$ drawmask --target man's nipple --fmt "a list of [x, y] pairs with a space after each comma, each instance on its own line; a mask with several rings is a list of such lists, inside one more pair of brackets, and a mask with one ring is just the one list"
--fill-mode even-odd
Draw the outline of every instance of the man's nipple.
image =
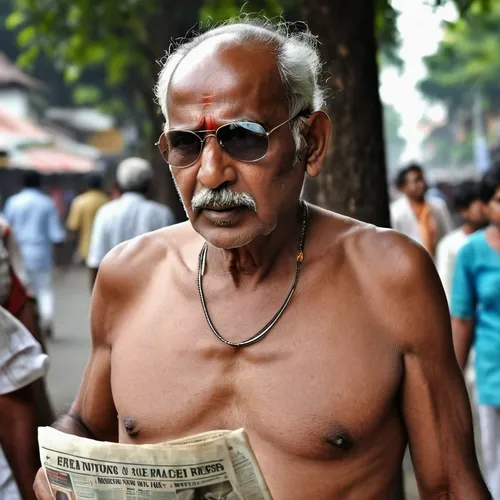
[[126, 433], [131, 437], [135, 437], [137, 436], [139, 432], [139, 428], [137, 427], [136, 423], [132, 417], [128, 416], [124, 418], [123, 423]]

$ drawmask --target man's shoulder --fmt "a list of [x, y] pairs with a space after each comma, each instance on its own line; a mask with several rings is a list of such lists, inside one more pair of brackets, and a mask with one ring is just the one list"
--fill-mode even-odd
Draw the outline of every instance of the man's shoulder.
[[71, 203], [71, 206], [74, 207], [78, 207], [78, 208], [85, 202], [87, 193], [83, 193], [74, 197], [74, 198]]
[[391, 215], [391, 217], [399, 216], [401, 214], [407, 211], [409, 207], [409, 203], [404, 195], [400, 195], [400, 196], [390, 203], [389, 207]]
[[459, 252], [468, 258], [468, 259], [472, 259], [475, 255], [480, 255], [484, 254], [480, 251], [487, 243], [485, 230], [484, 229], [475, 232], [469, 236], [465, 244], [461, 247]]
[[437, 196], [427, 196], [426, 198], [426, 202], [434, 209], [441, 212], [448, 211], [448, 206], [445, 200]]
[[115, 213], [118, 214], [122, 212], [120, 205], [121, 205], [120, 198], [118, 198], [106, 202], [99, 208], [97, 212], [97, 216], [104, 219], [113, 216]]
[[143, 278], [158, 269], [157, 265], [171, 261], [179, 261], [190, 248], [201, 242], [201, 238], [192, 228], [189, 222], [184, 222], [143, 234], [116, 246], [105, 256], [99, 268], [99, 274], [108, 279], [116, 280], [121, 282], [131, 278], [135, 280], [138, 277]]
[[438, 249], [446, 249], [457, 246], [457, 245], [461, 245], [466, 238], [464, 233], [461, 228], [457, 228], [444, 236], [438, 243]]
[[11, 209], [15, 207], [19, 202], [23, 200], [23, 193], [19, 192], [8, 197], [5, 203], [5, 208]]
[[[382, 325], [381, 331], [385, 332], [396, 342], [403, 345], [408, 339], [403, 328], [399, 325], [417, 321], [428, 301], [436, 300], [446, 304], [434, 263], [423, 247], [403, 234], [390, 229], [381, 228], [343, 217], [337, 217], [331, 221], [332, 235], [326, 255], [331, 255], [331, 260], [338, 259], [346, 282], [355, 284], [357, 300], [363, 302], [363, 314], [370, 315], [372, 323]], [[395, 322], [390, 325], [389, 317]]]
[[404, 195], [400, 194], [391, 202], [390, 203], [390, 208], [397, 208], [403, 205], [406, 205], [406, 199]]
[[46, 208], [50, 208], [54, 207], [55, 209], [55, 204], [53, 199], [47, 194], [43, 192], [39, 191], [38, 192], [34, 192], [32, 197], [31, 199], [33, 203], [37, 204]]
[[352, 271], [369, 276], [376, 274], [395, 274], [396, 277], [407, 272], [410, 264], [423, 260], [424, 262], [431, 261], [426, 251], [418, 244], [403, 234], [394, 230], [380, 227], [334, 213], [321, 210], [322, 219], [321, 226], [318, 232], [329, 237], [321, 238], [324, 246], [323, 250], [336, 259], [340, 254], [343, 261]]
[[80, 204], [88, 204], [92, 203], [96, 200], [98, 200], [102, 198], [106, 198], [106, 196], [103, 192], [102, 195], [98, 192], [94, 191], [88, 191], [78, 195], [74, 198], [73, 203]]

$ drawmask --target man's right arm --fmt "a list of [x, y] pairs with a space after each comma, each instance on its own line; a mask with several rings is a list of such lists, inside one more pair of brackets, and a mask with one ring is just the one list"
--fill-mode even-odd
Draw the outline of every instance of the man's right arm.
[[[91, 322], [92, 352], [84, 373], [79, 393], [68, 414], [60, 418], [52, 426], [63, 432], [96, 440], [117, 441], [118, 437], [117, 413], [114, 405], [111, 388], [111, 366], [110, 362], [111, 348], [111, 343], [108, 333], [111, 319], [108, 314], [108, 305], [114, 302], [116, 287], [113, 283], [113, 269], [112, 256], [103, 263], [92, 298], [91, 311]], [[53, 500], [50, 492], [44, 472], [40, 469], [33, 485], [38, 500]]]
[[[54, 427], [64, 432], [98, 440], [117, 441], [118, 437], [117, 414], [114, 404], [111, 388], [111, 365], [110, 361], [111, 351], [111, 342], [109, 334], [110, 317], [108, 313], [109, 305], [114, 300], [113, 269], [112, 256], [102, 265], [102, 270], [97, 281], [91, 303], [91, 324], [92, 352], [84, 373], [79, 393], [68, 414], [54, 424]], [[110, 262], [111, 267], [105, 264]]]

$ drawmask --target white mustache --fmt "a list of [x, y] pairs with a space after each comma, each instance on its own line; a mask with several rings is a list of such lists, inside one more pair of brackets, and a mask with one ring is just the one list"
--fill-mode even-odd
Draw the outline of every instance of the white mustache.
[[191, 201], [192, 210], [197, 210], [215, 208], [221, 209], [226, 208], [237, 208], [241, 207], [248, 208], [255, 212], [257, 209], [255, 200], [249, 193], [238, 193], [228, 188], [214, 189], [204, 188], [194, 195]]

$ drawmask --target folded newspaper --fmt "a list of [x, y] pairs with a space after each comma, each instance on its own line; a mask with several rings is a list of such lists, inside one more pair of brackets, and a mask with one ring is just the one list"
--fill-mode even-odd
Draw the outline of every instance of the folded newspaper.
[[231, 431], [212, 431], [177, 440], [156, 444], [137, 445], [101, 442], [66, 434], [50, 427], [39, 427], [38, 434], [41, 461], [55, 500], [209, 500], [273, 500], [244, 430]]

